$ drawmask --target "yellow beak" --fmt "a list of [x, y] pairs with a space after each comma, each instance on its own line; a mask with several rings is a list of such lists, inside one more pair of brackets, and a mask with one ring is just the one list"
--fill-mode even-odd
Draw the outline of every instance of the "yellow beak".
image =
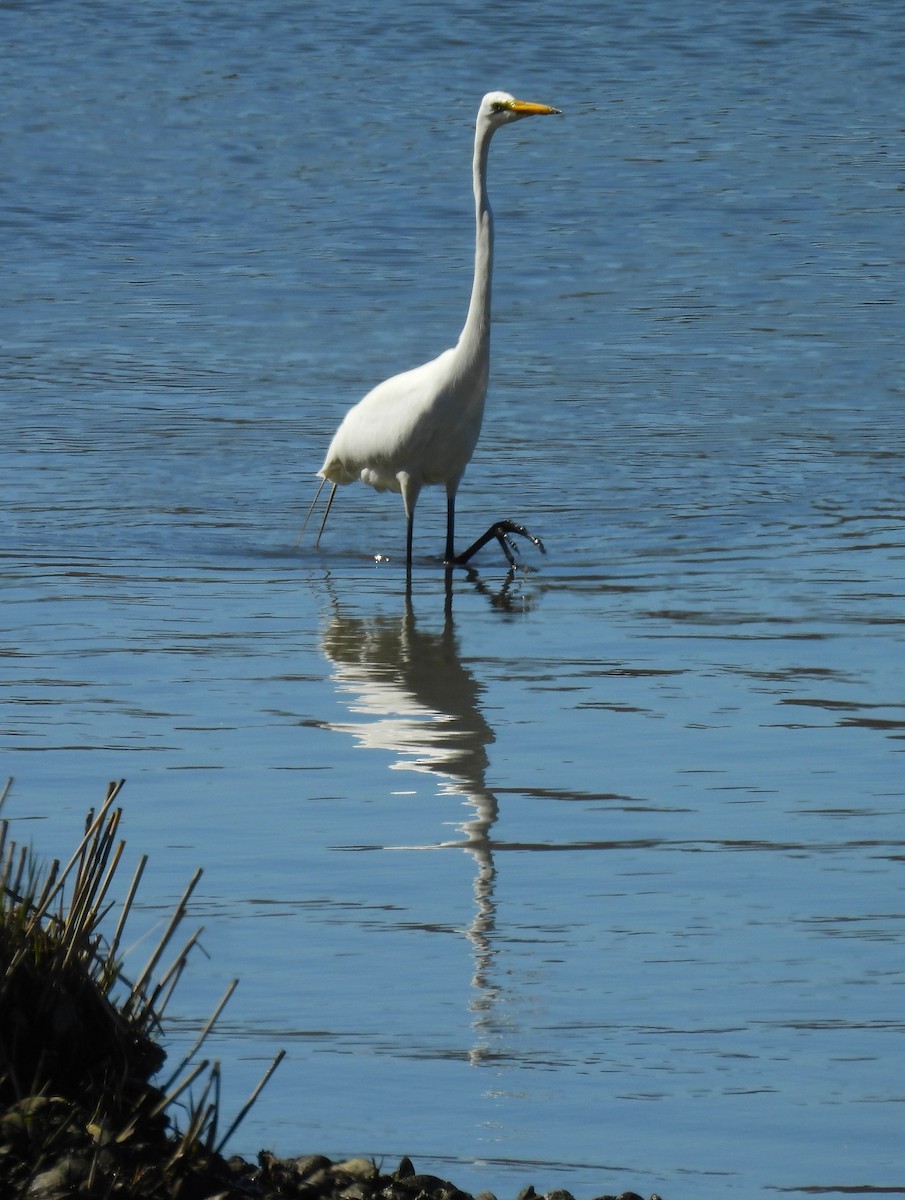
[[560, 115], [562, 111], [547, 105], [533, 102], [517, 100], [512, 100], [508, 106], [512, 111], [526, 115], [545, 114], [553, 114]]

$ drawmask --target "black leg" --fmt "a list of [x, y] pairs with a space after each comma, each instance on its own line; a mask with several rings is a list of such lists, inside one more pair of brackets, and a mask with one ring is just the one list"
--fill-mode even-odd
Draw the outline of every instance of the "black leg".
[[308, 509], [295, 544], [300, 545], [309, 521], [319, 499], [322, 491], [326, 483], [326, 479], [322, 479], [318, 487], [315, 495]]
[[448, 495], [447, 508], [447, 528], [446, 545], [444, 557], [445, 564], [453, 564], [456, 560], [454, 545], [455, 503], [455, 494]]
[[407, 580], [411, 580], [412, 565], [413, 531], [414, 505], [412, 506], [407, 519], [406, 556], [406, 572]]
[[504, 519], [494, 523], [470, 546], [463, 552], [448, 560], [460, 565], [467, 563], [475, 553], [492, 540], [497, 539], [511, 567], [516, 565], [517, 546], [510, 535], [517, 535], [527, 538], [544, 554], [546, 550], [542, 542], [522, 525], [511, 520]]
[[325, 527], [328, 516], [332, 507], [338, 485], [334, 482], [329, 496], [324, 514], [314, 547], [318, 547], [322, 535]]

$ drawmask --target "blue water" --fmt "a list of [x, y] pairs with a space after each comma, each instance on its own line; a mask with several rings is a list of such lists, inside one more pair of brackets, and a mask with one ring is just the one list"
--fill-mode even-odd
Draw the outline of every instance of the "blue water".
[[[123, 777], [127, 858], [150, 854], [134, 936], [157, 931], [197, 865], [205, 870], [190, 912], [203, 944], [172, 1003], [168, 1045], [179, 1054], [235, 975], [242, 981], [209, 1048], [223, 1061], [227, 1120], [281, 1046], [289, 1055], [233, 1141], [235, 1152], [403, 1155], [471, 1190], [657, 1191], [667, 1200], [900, 1186], [905, 914], [905, 562], [903, 396], [905, 14], [894, 4], [792, 2], [681, 6], [666, 2], [464, 5], [148, 3], [136, 8], [61, 0], [0, 9], [2, 313], [0, 772], [15, 778], [5, 809], [17, 838], [65, 856], [109, 779]], [[476, 535], [493, 515], [523, 519], [548, 546], [513, 580], [492, 548], [445, 586], [442, 494], [419, 501], [413, 595], [405, 599], [401, 501], [356, 487], [341, 491], [320, 547], [294, 544], [326, 445], [345, 409], [381, 378], [430, 357], [456, 338], [471, 287], [471, 125], [482, 92], [499, 87], [564, 109], [562, 119], [524, 122], [494, 139], [489, 178], [497, 225], [492, 381], [483, 437], [459, 495], [459, 536]]]

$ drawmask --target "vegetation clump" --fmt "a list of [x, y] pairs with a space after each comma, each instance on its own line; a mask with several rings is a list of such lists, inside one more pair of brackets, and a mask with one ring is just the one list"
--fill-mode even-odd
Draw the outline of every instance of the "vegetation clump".
[[[32, 851], [10, 839], [8, 822], [0, 822], [0, 1177], [4, 1196], [48, 1200], [69, 1196], [161, 1200], [232, 1194], [232, 1170], [219, 1154], [282, 1057], [278, 1054], [252, 1098], [225, 1132], [220, 1134], [220, 1067], [197, 1055], [233, 990], [233, 982], [188, 1055], [163, 1083], [153, 1082], [167, 1058], [158, 1040], [161, 1019], [200, 930], [191, 936], [152, 985], [152, 979], [169, 951], [201, 872], [195, 874], [137, 980], [130, 983], [121, 971], [120, 949], [127, 920], [147, 859], [142, 856], [109, 940], [100, 931], [115, 909], [107, 898], [125, 846], [117, 837], [123, 810], [113, 806], [123, 782], [110, 785], [102, 808], [88, 815], [84, 835], [70, 861], [39, 869]], [[194, 1086], [183, 1131], [171, 1122], [172, 1104]]]
[[[197, 930], [161, 970], [201, 872], [196, 871], [142, 972], [133, 983], [123, 975], [120, 952], [125, 927], [147, 860], [141, 857], [118, 915], [108, 897], [125, 845], [117, 836], [123, 810], [113, 807], [123, 781], [109, 785], [104, 805], [86, 818], [84, 835], [69, 862], [40, 869], [31, 850], [11, 840], [7, 821], [0, 822], [0, 1195], [8, 1200], [268, 1200], [473, 1200], [448, 1181], [417, 1172], [407, 1157], [389, 1174], [370, 1159], [355, 1158], [334, 1162], [320, 1154], [284, 1159], [262, 1150], [255, 1165], [221, 1153], [284, 1055], [280, 1051], [231, 1125], [220, 1132], [220, 1066], [198, 1055], [236, 985], [234, 980], [187, 1054], [164, 1081], [156, 1080], [167, 1060], [159, 1041], [161, 1019], [201, 930]], [[171, 1113], [180, 1099], [185, 1127], [180, 1130]], [[557, 1191], [537, 1200], [574, 1200], [568, 1192]], [[517, 1200], [536, 1200], [530, 1186]], [[641, 1200], [635, 1193], [624, 1193], [619, 1200]], [[100, 931], [116, 919], [109, 938]], [[488, 1192], [477, 1200], [495, 1200]]]

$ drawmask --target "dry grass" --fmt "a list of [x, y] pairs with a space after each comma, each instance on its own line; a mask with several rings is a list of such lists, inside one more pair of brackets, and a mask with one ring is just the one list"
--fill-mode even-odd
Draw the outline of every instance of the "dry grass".
[[[114, 806], [124, 782], [111, 783], [99, 812], [88, 814], [83, 835], [69, 861], [40, 868], [31, 849], [10, 839], [8, 821], [0, 824], [0, 1178], [16, 1165], [32, 1195], [41, 1194], [34, 1182], [78, 1133], [86, 1129], [93, 1147], [87, 1181], [96, 1190], [106, 1162], [117, 1164], [116, 1148], [160, 1143], [158, 1161], [147, 1172], [130, 1160], [134, 1195], [188, 1194], [175, 1187], [184, 1166], [196, 1171], [199, 1160], [217, 1158], [283, 1057], [278, 1054], [245, 1105], [225, 1130], [221, 1130], [221, 1078], [219, 1064], [199, 1055], [236, 985], [234, 979], [190, 1050], [163, 1082], [151, 1082], [166, 1061], [159, 1039], [165, 1012], [201, 931], [196, 929], [183, 944], [175, 940], [202, 872], [195, 872], [140, 974], [131, 982], [122, 973], [121, 949], [128, 920], [148, 858], [142, 855], [118, 912], [110, 897], [125, 845], [119, 835], [123, 809]], [[185, 1113], [182, 1130], [170, 1119], [177, 1100]], [[120, 1195], [115, 1178], [102, 1195]], [[31, 1161], [20, 1162], [23, 1145]], [[60, 1115], [68, 1104], [71, 1117]]]

